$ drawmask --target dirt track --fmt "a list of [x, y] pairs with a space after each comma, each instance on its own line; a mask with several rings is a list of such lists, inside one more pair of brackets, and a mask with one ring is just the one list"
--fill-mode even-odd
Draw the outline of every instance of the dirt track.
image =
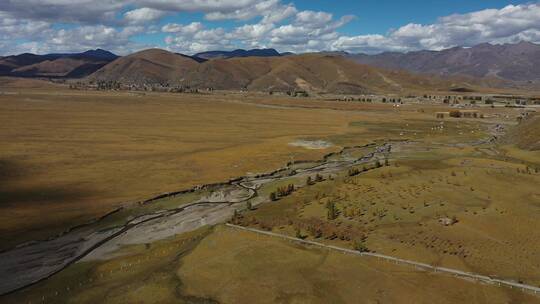
[[226, 224], [228, 227], [279, 238], [307, 245], [325, 248], [349, 254], [372, 257], [389, 261], [393, 263], [411, 266], [422, 270], [442, 273], [452, 275], [460, 278], [483, 282], [489, 284], [494, 284], [501, 285], [512, 288], [518, 288], [524, 291], [531, 292], [535, 294], [540, 294], [540, 288], [533, 286], [511, 281], [493, 278], [488, 276], [442, 267], [438, 267], [415, 261], [393, 257], [386, 255], [369, 252], [362, 252], [321, 243], [292, 237], [289, 236], [262, 230], [234, 225], [230, 224]]

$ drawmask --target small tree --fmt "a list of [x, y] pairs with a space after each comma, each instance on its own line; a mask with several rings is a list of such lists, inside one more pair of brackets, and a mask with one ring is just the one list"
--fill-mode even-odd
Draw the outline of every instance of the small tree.
[[380, 161], [380, 160], [377, 159], [375, 163], [375, 167], [378, 168], [382, 167], [382, 165]]
[[361, 172], [356, 168], [352, 168], [348, 170], [348, 175], [352, 177], [353, 176], [355, 176], [359, 174]]
[[306, 180], [306, 185], [312, 185], [314, 184], [312, 179], [311, 176], [308, 176]]
[[294, 192], [295, 191], [295, 187], [294, 184], [289, 184], [287, 187], [286, 195], [288, 195]]
[[355, 241], [354, 245], [354, 249], [360, 252], [369, 252], [369, 250], [365, 244], [365, 242], [361, 241]]
[[295, 231], [295, 234], [296, 238], [300, 239], [304, 239], [307, 237], [305, 236], [301, 233], [301, 229], [297, 228]]
[[246, 206], [247, 206], [247, 210], [253, 210], [253, 207], [251, 202], [249, 201], [247, 201]]
[[324, 180], [322, 175], [321, 175], [317, 173], [315, 178], [316, 182], [322, 182]]
[[452, 110], [451, 112], [450, 110], [449, 116], [451, 117], [458, 118], [462, 117], [462, 112], [458, 110]]
[[334, 220], [336, 219], [338, 214], [337, 215], [337, 210], [334, 202], [328, 202], [326, 206], [327, 210], [327, 219], [330, 220]]
[[276, 192], [271, 192], [270, 195], [270, 200], [272, 201], [276, 201], [278, 198]]

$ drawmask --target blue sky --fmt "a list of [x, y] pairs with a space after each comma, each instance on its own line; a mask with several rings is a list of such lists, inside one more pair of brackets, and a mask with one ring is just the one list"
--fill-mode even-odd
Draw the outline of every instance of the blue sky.
[[337, 15], [355, 14], [358, 18], [343, 28], [343, 32], [350, 35], [367, 34], [383, 34], [393, 28], [397, 28], [409, 23], [414, 23], [429, 24], [433, 23], [440, 17], [455, 14], [462, 14], [490, 8], [502, 8], [510, 4], [517, 4], [526, 3], [529, 1], [504, 1], [446, 0], [420, 1], [422, 0], [392, 1], [384, 0], [380, 1], [372, 0], [359, 1], [303, 0], [297, 2], [299, 7], [307, 9], [312, 9], [327, 10]]
[[455, 0], [421, 1], [417, 0], [401, 1], [276, 0], [115, 0], [42, 0], [37, 3], [33, 0], [1, 0], [0, 5], [0, 51], [4, 54], [26, 51], [37, 53], [78, 51], [99, 47], [123, 54], [150, 47], [158, 47], [189, 54], [207, 50], [221, 49], [273, 47], [281, 51], [306, 52], [326, 50], [373, 53], [388, 51], [404, 52], [421, 49], [441, 49], [456, 46], [470, 46], [480, 43], [513, 43], [523, 40], [540, 43], [540, 2], [520, 1], [473, 1]]
[[[440, 17], [455, 14], [462, 14], [492, 8], [500, 9], [510, 4], [517, 5], [530, 2], [531, 1], [479, 1], [451, 0], [424, 1], [420, 0], [398, 1], [378, 1], [374, 0], [358, 1], [320, 0], [299, 0], [295, 1], [283, 1], [287, 3], [293, 3], [298, 9], [305, 10], [326, 11], [338, 16], [353, 14], [356, 18], [341, 28], [338, 32], [348, 35], [382, 34], [409, 23], [432, 24]], [[179, 13], [165, 18], [159, 23], [164, 24], [171, 22], [182, 22], [187, 23], [201, 20], [216, 27], [221, 27], [231, 29], [238, 25], [239, 21], [230, 20], [224, 21], [205, 21], [203, 13]], [[165, 35], [141, 35], [137, 37], [137, 41], [155, 44], [162, 44]]]

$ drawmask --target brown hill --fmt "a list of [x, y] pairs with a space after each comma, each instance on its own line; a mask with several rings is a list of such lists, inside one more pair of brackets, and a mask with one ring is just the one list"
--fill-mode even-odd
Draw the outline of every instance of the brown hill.
[[116, 81], [129, 84], [164, 83], [177, 83], [182, 81], [184, 75], [189, 71], [196, 68], [199, 64], [196, 60], [190, 57], [181, 55], [158, 49], [149, 49], [132, 54], [118, 59], [105, 66], [91, 75], [89, 79], [93, 80], [112, 81]]
[[504, 142], [509, 143], [516, 144], [519, 148], [527, 150], [536, 151], [540, 150], [540, 114], [530, 114], [533, 116], [523, 119], [522, 122], [510, 130], [505, 136], [503, 140]]
[[[85, 60], [72, 58], [61, 58], [54, 60], [48, 60], [38, 63], [17, 68], [11, 71], [17, 75], [31, 75], [47, 77], [63, 77], [67, 75], [74, 70], [87, 63]], [[102, 62], [101, 66], [105, 65], [108, 62]], [[101, 63], [97, 63], [98, 65]]]
[[89, 77], [89, 80], [116, 81], [126, 84], [145, 85], [165, 84], [197, 88], [232, 89], [233, 90], [246, 88], [255, 91], [280, 91], [303, 90], [312, 93], [338, 93], [347, 94], [370, 93], [394, 93], [414, 91], [435, 90], [447, 91], [453, 88], [474, 87], [474, 85], [460, 80], [445, 80], [440, 78], [415, 75], [402, 71], [391, 71], [360, 64], [338, 55], [324, 54], [309, 54], [279, 57], [252, 57], [209, 60], [205, 62], [199, 62], [191, 57], [156, 49], [152, 49], [133, 54], [119, 59], [107, 65]]
[[[199, 80], [193, 84], [197, 86], [212, 86], [219, 89], [246, 87], [251, 90], [260, 91], [272, 91], [302, 90], [313, 92], [349, 93], [392, 92], [398, 92], [404, 90], [435, 88], [442, 83], [426, 78], [418, 77], [402, 72], [394, 72], [373, 68], [365, 65], [357, 64], [338, 56], [315, 54], [306, 54], [297, 56], [262, 58], [240, 58], [215, 60], [202, 64], [196, 72], [187, 78], [193, 81]], [[449, 86], [449, 82], [443, 86]]]
[[36, 55], [27, 53], [13, 56], [0, 57], [0, 76], [33, 77], [75, 78], [88, 76], [110, 62], [119, 57], [105, 50], [98, 49], [96, 50], [91, 50], [81, 53], [57, 54]]

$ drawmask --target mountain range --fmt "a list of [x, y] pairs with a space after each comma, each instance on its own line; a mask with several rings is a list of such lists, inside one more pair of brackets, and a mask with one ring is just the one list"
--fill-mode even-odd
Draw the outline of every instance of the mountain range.
[[373, 55], [338, 52], [325, 52], [305, 54], [280, 53], [274, 49], [263, 49], [203, 52], [190, 56], [158, 49], [145, 50], [122, 57], [101, 49], [72, 54], [54, 54], [40, 55], [28, 54], [0, 57], [0, 76], [7, 76], [86, 79], [90, 81], [113, 81], [135, 85], [165, 85], [197, 88], [244, 89], [268, 91], [303, 90], [313, 92], [357, 93], [380, 92], [401, 92], [405, 90], [429, 90], [470, 89], [474, 87], [537, 87], [540, 82], [540, 45], [526, 42], [504, 45], [483, 44], [468, 48], [457, 47], [439, 51], [419, 51], [404, 53], [389, 52]]
[[462, 47], [456, 47], [439, 51], [427, 51], [427, 50], [404, 53], [388, 52], [375, 55], [359, 54], [345, 54], [343, 55], [360, 63], [390, 69], [400, 69], [415, 73], [423, 73], [436, 74], [441, 76], [458, 75], [465, 75], [478, 78], [491, 77], [512, 81], [525, 82], [529, 81], [536, 82], [540, 81], [540, 45], [528, 42], [522, 42], [515, 44], [507, 44], [493, 45], [487, 43], [468, 48]]
[[[252, 49], [250, 50], [238, 49], [231, 51], [211, 51], [199, 53], [195, 54], [193, 57], [201, 58], [206, 59], [225, 58], [248, 57], [276, 57], [283, 56], [277, 50], [273, 49]], [[289, 53], [284, 54], [288, 55]]]
[[88, 76], [102, 67], [118, 58], [118, 56], [110, 52], [100, 49], [86, 51], [82, 53], [56, 54], [37, 55], [28, 53], [17, 55], [2, 57], [0, 59], [0, 76], [37, 77], [62, 78], [79, 78]]
[[159, 49], [149, 49], [119, 58], [105, 66], [88, 77], [89, 82], [119, 82], [126, 85], [145, 86], [175, 86], [195, 88], [208, 88], [228, 90], [248, 89], [254, 91], [292, 91], [299, 90], [316, 93], [364, 94], [382, 92], [396, 92], [427, 90], [447, 90], [460, 87], [472, 87], [478, 84], [461, 79], [447, 79], [417, 75], [404, 71], [392, 71], [357, 63], [343, 56], [323, 53], [316, 53], [286, 56], [218, 58], [202, 61], [197, 58], [174, 53]]

